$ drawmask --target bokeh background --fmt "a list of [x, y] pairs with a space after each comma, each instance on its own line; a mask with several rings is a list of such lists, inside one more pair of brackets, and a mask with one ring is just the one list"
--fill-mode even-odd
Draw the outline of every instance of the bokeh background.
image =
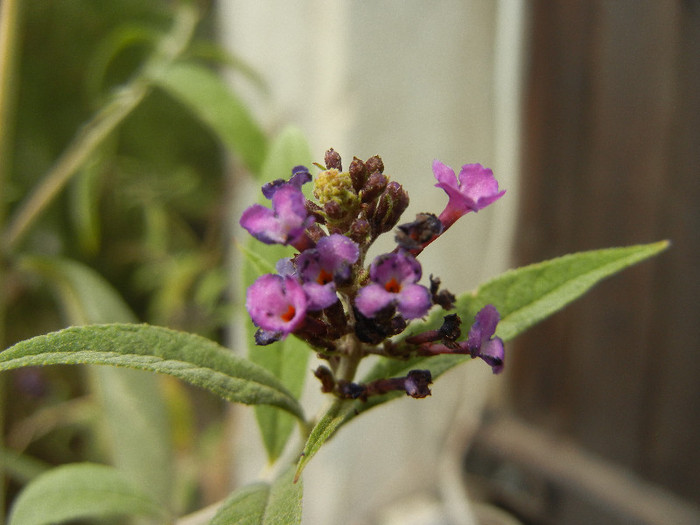
[[[2, 230], [2, 346], [73, 323], [135, 319], [201, 333], [241, 350], [239, 261], [231, 239], [243, 239], [236, 217], [258, 194], [252, 178], [270, 140], [290, 123], [302, 130], [316, 162], [332, 146], [347, 160], [381, 154], [388, 172], [412, 195], [408, 214], [442, 210], [444, 195], [432, 188], [431, 162], [435, 157], [454, 167], [477, 161], [492, 168], [507, 195], [492, 207], [463, 219], [420, 256], [425, 274], [435, 274], [454, 292], [466, 291], [506, 269], [576, 251], [670, 239], [673, 247], [657, 259], [624, 272], [508, 346], [507, 373], [498, 377], [476, 362], [451, 372], [434, 385], [431, 399], [403, 400], [376, 409], [343, 430], [314, 459], [305, 474], [304, 521], [309, 524], [474, 523], [478, 517], [537, 524], [697, 523], [700, 515], [700, 373], [699, 334], [700, 128], [700, 1], [604, 0], [554, 3], [543, 0], [386, 0], [368, 3], [347, 0], [243, 1], [196, 2], [200, 21], [183, 54], [225, 79], [232, 95], [221, 104], [241, 104], [244, 123], [236, 131], [183, 100], [181, 91], [156, 85], [87, 159], [21, 238], [7, 237], [17, 213], [88, 121], [120, 86], [129, 86], [177, 16], [179, 2], [66, 0], [20, 2], [14, 46], [2, 47], [3, 71], [13, 72], [0, 97], [0, 226]], [[158, 491], [174, 512], [183, 515], [223, 498], [232, 488], [259, 476], [265, 460], [250, 410], [226, 407], [207, 395], [171, 380], [115, 377], [91, 370], [53, 368], [9, 374], [3, 378], [3, 458], [7, 506], [24, 484], [51, 465], [86, 460], [115, 462]], [[119, 432], [126, 424], [157, 443], [142, 452], [158, 458], [161, 476], [150, 475], [128, 450], [144, 442]], [[122, 299], [102, 316], [70, 306], [105, 286]], [[304, 398], [311, 405], [321, 401], [312, 381]], [[3, 0], [3, 25], [10, 15]]]

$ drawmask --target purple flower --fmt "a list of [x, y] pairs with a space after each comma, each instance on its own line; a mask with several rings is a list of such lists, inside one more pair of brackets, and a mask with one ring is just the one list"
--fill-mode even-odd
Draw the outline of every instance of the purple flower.
[[480, 357], [489, 364], [492, 368], [493, 373], [499, 373], [503, 370], [505, 354], [503, 342], [499, 337], [494, 337], [497, 325], [500, 319], [499, 313], [495, 307], [489, 304], [480, 310], [475, 317], [475, 321], [470, 330], [467, 341], [467, 347], [472, 357]]
[[447, 193], [449, 200], [446, 207], [439, 217], [446, 231], [455, 221], [465, 214], [471, 211], [476, 212], [494, 202], [504, 194], [505, 190], [499, 192], [498, 184], [491, 170], [479, 164], [467, 164], [462, 166], [458, 178], [450, 167], [437, 160], [433, 162], [434, 174], [438, 182], [435, 186], [441, 188]]
[[307, 168], [301, 165], [293, 168], [292, 171], [292, 175], [288, 182], [283, 179], [278, 179], [271, 182], [267, 183], [262, 186], [262, 193], [266, 198], [271, 199], [275, 192], [283, 186], [290, 185], [299, 189], [307, 182], [311, 181], [312, 177]]
[[431, 305], [430, 293], [426, 287], [416, 284], [421, 276], [421, 266], [415, 258], [406, 252], [401, 251], [377, 256], [370, 266], [370, 277], [371, 283], [360, 290], [354, 304], [365, 317], [374, 317], [382, 310], [390, 306], [395, 306], [401, 315], [407, 319], [419, 318], [426, 314]]
[[322, 238], [318, 241], [315, 248], [306, 250], [297, 257], [295, 262], [296, 270], [308, 299], [308, 309], [313, 311], [327, 308], [338, 300], [336, 293], [336, 285], [347, 284], [352, 277], [352, 266], [359, 257], [359, 248], [357, 244], [346, 236], [339, 234], [334, 234]]
[[246, 298], [246, 307], [254, 323], [264, 331], [280, 334], [281, 339], [301, 326], [305, 318], [307, 307], [307, 299], [301, 284], [292, 277], [272, 274], [265, 274], [260, 277], [248, 288]]
[[299, 186], [289, 183], [285, 183], [271, 191], [272, 210], [257, 203], [245, 210], [240, 220], [240, 225], [258, 240], [267, 244], [276, 244], [291, 245], [300, 250], [307, 246], [310, 241], [304, 231], [314, 223], [314, 217], [309, 214], [305, 206], [305, 198]]

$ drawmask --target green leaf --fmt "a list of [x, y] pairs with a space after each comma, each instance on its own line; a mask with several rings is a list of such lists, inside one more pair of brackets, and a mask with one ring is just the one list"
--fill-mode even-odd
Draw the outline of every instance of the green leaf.
[[22, 256], [18, 261], [18, 265], [22, 270], [41, 277], [49, 285], [54, 288], [57, 298], [61, 304], [64, 316], [69, 323], [76, 325], [81, 324], [115, 322], [136, 322], [136, 318], [126, 303], [112, 286], [94, 270], [84, 264], [67, 259], [34, 255]]
[[[289, 337], [285, 340], [265, 347], [251, 348], [249, 352], [250, 360], [272, 372], [290, 391], [298, 399], [301, 395], [305, 379], [309, 371], [307, 367], [311, 351], [305, 343], [293, 337]], [[255, 406], [255, 413], [269, 461], [273, 462], [280, 457], [288, 440], [293, 432], [296, 421], [288, 414], [267, 406]], [[252, 338], [252, 329], [249, 333]]]
[[[307, 366], [311, 352], [306, 344], [292, 337], [265, 347], [259, 347], [254, 344], [254, 328], [251, 322], [247, 322], [247, 336], [250, 343], [248, 355], [251, 360], [270, 371], [298, 398], [301, 394], [308, 371]], [[301, 131], [294, 127], [286, 127], [274, 140], [261, 172], [261, 178], [265, 181], [290, 177], [292, 168], [297, 165], [310, 165], [311, 154], [307, 143]], [[289, 415], [265, 406], [259, 406], [254, 409], [269, 461], [274, 462], [281, 454], [294, 428], [295, 422]], [[289, 247], [264, 245], [250, 236], [245, 247], [241, 247], [245, 258], [242, 281], [247, 289], [262, 273], [273, 273], [277, 261], [281, 258], [291, 255]]]
[[[470, 324], [477, 312], [487, 304], [495, 305], [502, 316], [496, 333], [507, 342], [538, 322], [551, 315], [579, 297], [601, 280], [663, 251], [669, 246], [668, 240], [651, 244], [591, 251], [572, 254], [509, 271], [484, 284], [475, 291], [459, 297], [455, 306], [466, 327]], [[298, 474], [318, 450], [341, 426], [358, 415], [376, 406], [405, 395], [400, 392], [392, 392], [386, 395], [372, 397], [366, 402], [336, 402], [320, 420], [310, 434], [301, 457], [298, 468]], [[464, 355], [440, 355], [433, 357], [419, 357], [407, 360], [380, 358], [360, 382], [368, 382], [382, 378], [405, 376], [412, 369], [429, 369], [434, 379], [455, 366], [472, 358]], [[404, 337], [439, 327], [442, 323], [444, 313], [440, 311], [432, 313], [425, 323], [412, 324], [403, 336], [396, 339], [398, 345]]]
[[339, 427], [352, 417], [352, 413], [359, 404], [359, 402], [350, 401], [335, 399], [328, 409], [319, 420], [310, 433], [298, 463], [295, 475], [295, 480], [299, 478], [304, 468], [325, 442], [333, 436]]
[[[94, 367], [89, 370], [93, 390], [97, 392], [104, 423], [104, 439], [108, 442], [115, 464], [143, 489], [154, 495], [163, 503], [169, 502], [172, 486], [171, 430], [165, 401], [156, 376], [139, 370], [118, 369], [109, 367]], [[54, 257], [26, 256], [19, 261], [22, 268], [42, 277], [53, 286], [62, 305], [68, 324], [79, 325], [90, 323], [125, 322], [135, 322], [135, 316], [111, 285], [92, 269], [78, 262]]]
[[181, 61], [173, 64], [155, 78], [156, 84], [187, 107], [205, 124], [209, 126], [227, 148], [239, 157], [252, 172], [259, 173], [265, 156], [266, 146], [266, 138], [245, 105], [234, 93], [222, 77], [206, 67], [190, 62]]
[[294, 470], [292, 466], [286, 470], [271, 484], [261, 482], [246, 486], [236, 491], [229, 496], [210, 523], [214, 525], [293, 525], [301, 523], [303, 486], [302, 482], [293, 482]]
[[293, 168], [298, 165], [310, 166], [312, 159], [312, 155], [307, 141], [303, 133], [298, 127], [292, 126], [287, 126], [276, 136], [270, 147], [270, 151], [266, 157], [260, 172], [260, 179], [263, 183], [278, 179], [289, 179]]
[[10, 513], [9, 525], [39, 525], [60, 523], [72, 520], [88, 518], [101, 519], [117, 516], [144, 516], [164, 518], [163, 513], [156, 502], [146, 493], [141, 491], [130, 483], [121, 472], [112, 467], [94, 464], [73, 464], [56, 468], [38, 477], [24, 489], [17, 499]]
[[111, 324], [68, 328], [60, 331], [23, 341], [0, 353], [0, 371], [23, 367], [59, 364], [93, 364], [119, 366], [170, 375], [207, 390], [229, 401], [247, 404], [266, 404], [278, 407], [302, 419], [304, 414], [297, 401], [280, 382], [265, 369], [235, 355], [229, 350], [201, 336], [149, 325]]

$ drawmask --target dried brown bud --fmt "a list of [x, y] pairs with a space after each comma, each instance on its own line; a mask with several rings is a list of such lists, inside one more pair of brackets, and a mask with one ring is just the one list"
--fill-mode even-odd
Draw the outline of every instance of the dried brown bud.
[[416, 215], [416, 220], [412, 222], [403, 224], [398, 226], [399, 230], [396, 235], [396, 242], [403, 248], [409, 250], [420, 249], [442, 233], [444, 228], [438, 217], [433, 214], [427, 213], [421, 213]]
[[324, 158], [326, 169], [335, 169], [342, 172], [342, 163], [340, 154], [331, 148], [326, 151]]
[[314, 372], [315, 377], [318, 378], [321, 383], [321, 391], [325, 393], [329, 393], [333, 391], [335, 387], [335, 380], [331, 370], [326, 367], [321, 365]]

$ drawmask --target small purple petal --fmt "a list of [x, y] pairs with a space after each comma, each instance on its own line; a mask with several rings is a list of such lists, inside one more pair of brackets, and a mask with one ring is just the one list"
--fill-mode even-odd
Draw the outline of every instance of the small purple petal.
[[337, 302], [336, 289], [336, 282], [340, 285], [346, 284], [352, 274], [351, 266], [359, 257], [359, 248], [357, 244], [343, 235], [335, 234], [320, 238], [315, 248], [306, 250], [297, 256], [295, 263], [297, 271], [309, 298], [309, 310], [323, 309]]
[[307, 306], [308, 310], [313, 311], [321, 310], [326, 308], [338, 301], [338, 298], [335, 291], [335, 286], [331, 283], [324, 285], [313, 282], [309, 282], [302, 285], [308, 301]]
[[378, 256], [373, 262], [370, 267], [370, 279], [375, 282], [385, 285], [393, 281], [400, 284], [407, 283], [414, 283], [421, 279], [422, 272], [420, 264], [413, 256], [405, 252], [383, 254]]
[[494, 337], [497, 325], [500, 319], [500, 314], [494, 306], [489, 304], [482, 308], [475, 317], [475, 321], [470, 330], [466, 345], [469, 352], [473, 358], [480, 357], [490, 365], [494, 373], [498, 373], [502, 371], [504, 364], [505, 352], [503, 341], [498, 337]]
[[246, 307], [254, 323], [264, 331], [280, 333], [282, 338], [296, 329], [303, 323], [307, 308], [307, 299], [300, 283], [293, 278], [271, 274], [267, 274], [260, 277], [248, 288], [246, 296]]
[[495, 337], [488, 341], [483, 345], [482, 345], [479, 357], [481, 357], [491, 367], [494, 374], [500, 373], [504, 367], [505, 351], [503, 342], [500, 337]]
[[305, 230], [313, 224], [314, 219], [307, 211], [305, 205], [305, 198], [301, 190], [286, 183], [272, 194], [272, 210], [256, 204], [245, 210], [240, 220], [240, 225], [258, 240], [267, 244], [294, 244], [305, 235]]
[[450, 167], [439, 161], [440, 160], [435, 159], [432, 166], [434, 174], [439, 183], [448, 186], [452, 185], [456, 180], [456, 176], [454, 170]]
[[485, 306], [476, 314], [474, 323], [470, 330], [468, 338], [468, 347], [478, 347], [482, 345], [494, 335], [498, 323], [500, 319], [500, 315], [497, 309], [493, 305], [489, 304]]
[[386, 291], [383, 286], [373, 283], [361, 288], [355, 300], [355, 305], [362, 315], [369, 318], [374, 317], [380, 311], [391, 304], [395, 298], [395, 294]]
[[404, 286], [398, 295], [397, 306], [399, 312], [405, 319], [414, 319], [422, 317], [427, 313], [431, 306], [431, 297], [427, 288], [423, 286], [415, 284]]
[[267, 183], [262, 186], [262, 193], [266, 198], [271, 199], [276, 191], [285, 186], [290, 185], [299, 189], [306, 183], [312, 180], [312, 177], [308, 170], [305, 166], [297, 166], [292, 169], [292, 175], [288, 182], [283, 179], [277, 179]]
[[359, 245], [347, 237], [339, 234], [333, 234], [322, 238], [318, 241], [316, 247], [321, 257], [322, 264], [326, 267], [334, 267], [343, 262], [351, 264], [355, 263], [359, 257]]
[[500, 198], [506, 191], [498, 191], [498, 184], [491, 170], [479, 164], [467, 164], [462, 166], [459, 177], [455, 176], [454, 171], [447, 166], [436, 160], [433, 164], [434, 174], [438, 183], [434, 185], [444, 190], [448, 196], [448, 204], [439, 217], [445, 229], [449, 228], [455, 221], [465, 214], [471, 211], [477, 212]]
[[279, 259], [275, 265], [275, 271], [282, 276], [296, 276], [296, 269], [293, 262], [291, 257], [284, 257], [286, 258]]
[[308, 169], [304, 165], [300, 165], [292, 168], [292, 175], [288, 183], [300, 189], [306, 183], [311, 181], [312, 177]]
[[383, 308], [391, 304], [395, 305], [401, 314], [408, 319], [412, 319], [424, 316], [427, 312], [431, 305], [430, 294], [428, 289], [415, 283], [420, 279], [422, 272], [420, 264], [413, 256], [406, 252], [399, 252], [380, 255], [372, 263], [370, 267], [370, 279], [372, 283], [361, 289], [356, 300], [356, 305], [362, 314], [368, 317], [373, 317]]
[[281, 244], [286, 240], [286, 236], [282, 232], [281, 224], [273, 211], [259, 204], [255, 204], [244, 211], [240, 220], [240, 225], [248, 231], [257, 239], [266, 244]]

